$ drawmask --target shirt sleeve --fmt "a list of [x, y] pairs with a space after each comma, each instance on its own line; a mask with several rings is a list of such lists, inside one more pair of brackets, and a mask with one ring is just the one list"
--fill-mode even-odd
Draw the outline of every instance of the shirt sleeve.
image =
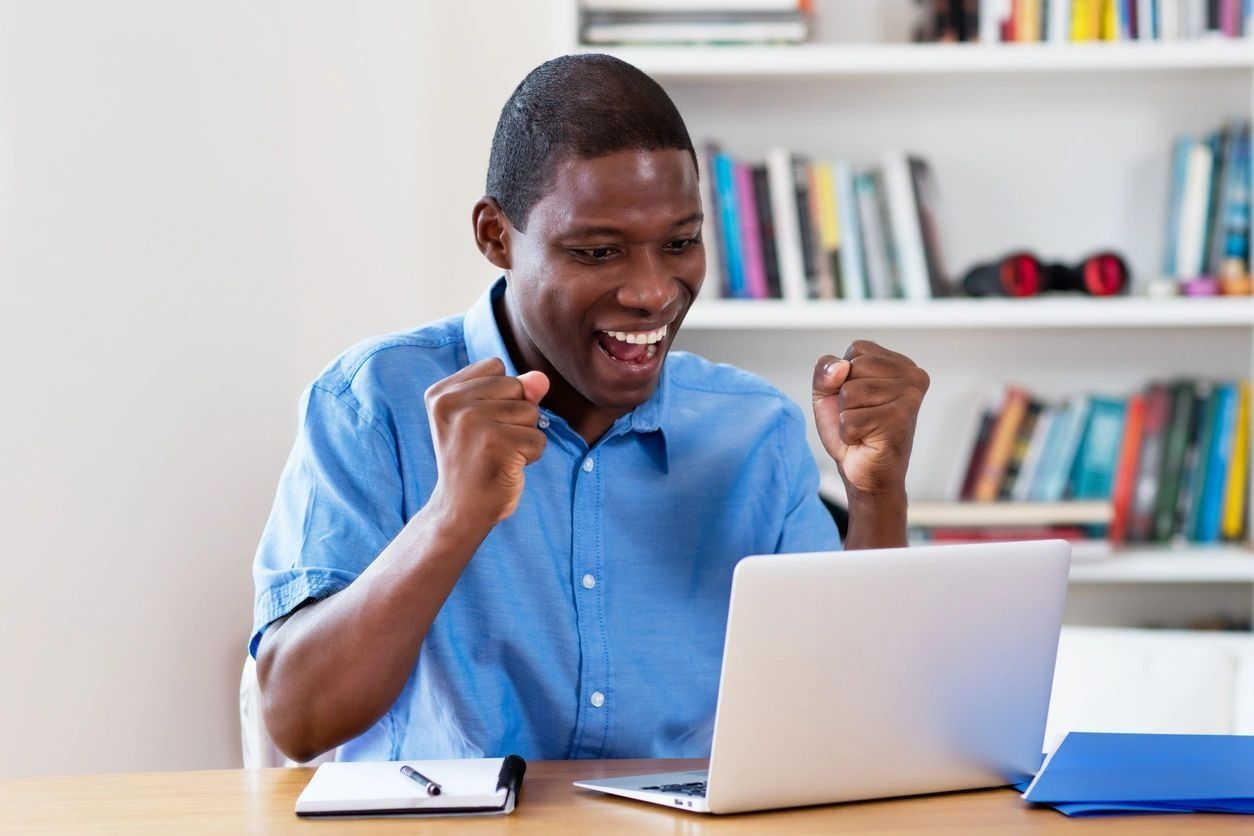
[[255, 657], [261, 636], [269, 625], [307, 600], [325, 598], [350, 585], [391, 541], [404, 525], [402, 487], [394, 440], [345, 396], [315, 384], [302, 396], [298, 436], [280, 478], [276, 498], [254, 560], [255, 601], [249, 652]]
[[819, 471], [805, 437], [805, 422], [800, 409], [790, 401], [785, 412], [779, 437], [788, 487], [788, 508], [775, 553], [797, 553], [839, 550], [843, 548], [834, 519], [819, 497]]

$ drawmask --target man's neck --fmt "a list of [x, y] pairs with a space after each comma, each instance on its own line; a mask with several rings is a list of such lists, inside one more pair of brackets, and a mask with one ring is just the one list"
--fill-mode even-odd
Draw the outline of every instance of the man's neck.
[[529, 371], [541, 371], [549, 378], [550, 388], [541, 405], [564, 420], [592, 447], [624, 412], [615, 412], [599, 408], [587, 400], [564, 379], [530, 341], [508, 300], [508, 288], [493, 304], [493, 314], [511, 360], [520, 374]]

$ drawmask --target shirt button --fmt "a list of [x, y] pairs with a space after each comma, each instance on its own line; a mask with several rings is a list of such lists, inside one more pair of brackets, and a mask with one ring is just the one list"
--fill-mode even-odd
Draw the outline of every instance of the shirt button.
[[605, 701], [605, 695], [601, 692], [597, 691], [592, 693], [590, 700], [592, 706], [598, 708], [602, 707]]
[[544, 429], [548, 428], [550, 426], [550, 422], [548, 418], [542, 415], [538, 420], [538, 424], [539, 428]]
[[594, 461], [590, 456], [583, 461], [582, 466], [582, 470], [585, 472], [592, 472], [595, 466]]
[[595, 587], [596, 583], [595, 577], [591, 573], [583, 575], [582, 584], [585, 589], [591, 589]]

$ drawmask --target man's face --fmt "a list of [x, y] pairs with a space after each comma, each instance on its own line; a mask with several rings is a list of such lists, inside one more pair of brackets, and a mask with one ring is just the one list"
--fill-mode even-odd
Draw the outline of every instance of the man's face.
[[524, 333], [516, 335], [522, 349], [533, 368], [547, 366], [596, 409], [625, 413], [649, 398], [655, 389], [665, 356], [687, 311], [699, 291], [705, 271], [704, 251], [700, 242], [701, 210], [696, 169], [687, 150], [632, 150], [592, 159], [568, 157], [557, 165], [549, 192], [529, 212], [525, 233], [510, 230], [509, 304]]

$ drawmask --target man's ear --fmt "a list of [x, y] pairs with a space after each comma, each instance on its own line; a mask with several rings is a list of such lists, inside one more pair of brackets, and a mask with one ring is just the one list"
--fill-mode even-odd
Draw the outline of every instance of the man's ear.
[[513, 231], [512, 226], [497, 201], [492, 197], [484, 196], [475, 203], [472, 212], [472, 221], [477, 246], [484, 255], [494, 266], [503, 270], [511, 269], [509, 246], [510, 235]]

